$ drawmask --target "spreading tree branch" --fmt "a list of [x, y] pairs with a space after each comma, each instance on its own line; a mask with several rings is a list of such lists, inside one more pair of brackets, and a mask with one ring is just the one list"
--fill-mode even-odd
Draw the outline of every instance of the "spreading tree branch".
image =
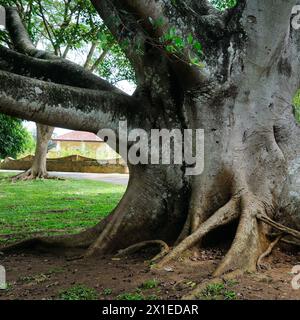
[[89, 66], [94, 54], [97, 47], [97, 42], [92, 42], [91, 46], [86, 59], [84, 64], [84, 68], [87, 69], [89, 69]]
[[[166, 2], [161, 0], [157, 1], [153, 0], [125, 0], [121, 3], [126, 7], [128, 11], [133, 13], [136, 18], [138, 23], [142, 26], [145, 31], [153, 37], [160, 37], [170, 28], [175, 26], [174, 24], [180, 17], [181, 29], [188, 29], [187, 18], [194, 17], [209, 17], [211, 21], [207, 18], [206, 20], [207, 26], [211, 27], [216, 19], [221, 20], [222, 14], [212, 6], [210, 2], [206, 0], [195, 1], [191, 0], [179, 0], [172, 2]], [[114, 1], [117, 2], [121, 1]]]
[[144, 35], [142, 31], [139, 26], [137, 26], [135, 22], [128, 14], [123, 11], [119, 11], [115, 5], [114, 1], [108, 0], [91, 0], [92, 3], [107, 27], [120, 45], [136, 71], [137, 75], [138, 76], [143, 73], [143, 61], [142, 57], [137, 49], [138, 48], [144, 49], [143, 45], [144, 43]]
[[121, 93], [121, 91], [104, 80], [81, 67], [63, 59], [46, 60], [35, 58], [13, 51], [2, 46], [0, 46], [0, 70], [6, 71], [17, 74], [42, 80], [49, 81], [59, 84], [69, 85], [74, 87], [117, 92]]
[[[136, 1], [138, 0], [126, 0], [122, 1], [114, 0], [91, 0], [96, 9], [108, 27], [119, 43], [127, 43], [123, 47], [124, 51], [134, 67], [139, 81], [142, 83], [145, 77], [145, 66], [151, 58], [153, 60], [154, 51], [158, 58], [163, 53], [169, 59], [169, 63], [182, 81], [182, 87], [188, 87], [195, 86], [207, 80], [207, 75], [205, 71], [197, 66], [191, 64], [191, 57], [193, 55], [190, 49], [183, 49], [182, 52], [174, 54], [168, 51], [165, 44], [161, 43], [161, 37], [175, 25], [169, 21], [169, 18], [165, 15], [162, 1], [146, 0]], [[181, 32], [186, 36], [188, 35], [187, 25], [180, 25]], [[160, 70], [159, 66], [157, 72], [159, 75]]]
[[13, 116], [47, 125], [67, 128], [75, 130], [83, 130], [97, 133], [102, 128], [109, 128], [118, 133], [118, 127], [120, 118], [129, 120], [128, 125], [132, 124], [133, 115], [139, 113], [140, 100], [129, 96], [106, 81], [86, 70], [78, 65], [49, 53], [36, 49], [32, 43], [24, 27], [17, 11], [13, 8], [7, 8], [7, 25], [14, 47], [18, 52], [0, 46], [0, 80], [1, 84], [0, 95], [0, 112]]
[[113, 130], [117, 133], [120, 118], [124, 118], [129, 119], [129, 125], [132, 125], [131, 115], [135, 112], [136, 114], [140, 112], [139, 110], [140, 101], [127, 95], [109, 91], [102, 91], [78, 88], [46, 82], [25, 77], [6, 72], [0, 71], [0, 81], [1, 85], [0, 94], [0, 112], [9, 115], [51, 126], [60, 127], [97, 133], [101, 128], [108, 128]]
[[92, 74], [92, 73], [80, 66], [66, 59], [60, 58], [53, 54], [35, 48], [23, 24], [18, 12], [15, 8], [6, 8], [6, 20], [8, 30], [14, 47], [17, 51], [38, 59], [45, 60], [48, 65], [42, 62], [35, 61], [34, 65], [44, 66], [42, 68], [45, 72], [42, 79], [48, 79], [54, 82], [79, 87], [111, 91], [120, 92], [120, 90], [105, 80]]
[[26, 30], [23, 24], [20, 16], [16, 8], [7, 7], [6, 10], [6, 27], [8, 31], [15, 50], [31, 56], [34, 56], [42, 58], [51, 57], [54, 55], [48, 53], [44, 51], [37, 50], [30, 39]]
[[98, 66], [102, 63], [109, 52], [109, 50], [110, 49], [107, 48], [103, 49], [103, 50], [100, 55], [96, 60], [92, 66], [90, 67], [90, 71], [93, 72], [97, 69]]

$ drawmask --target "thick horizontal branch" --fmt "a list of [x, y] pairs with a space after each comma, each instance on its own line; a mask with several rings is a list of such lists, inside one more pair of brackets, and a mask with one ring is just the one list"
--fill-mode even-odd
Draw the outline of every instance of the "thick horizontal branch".
[[[35, 58], [46, 61], [46, 62], [31, 61], [30, 66], [36, 67], [38, 65], [44, 73], [44, 79], [48, 79], [54, 82], [78, 87], [121, 92], [121, 91], [107, 81], [93, 74], [84, 68], [66, 59], [57, 57], [56, 55], [40, 50], [36, 49], [32, 43], [19, 15], [15, 8], [6, 8], [6, 22], [10, 37], [15, 49], [19, 52]], [[7, 58], [9, 52], [4, 53], [4, 49], [1, 49], [1, 55], [4, 54]], [[33, 74], [38, 72], [35, 67], [32, 71]], [[20, 57], [15, 56], [13, 58], [20, 61]], [[14, 68], [14, 73], [20, 73], [16, 72], [16, 68]], [[13, 55], [11, 52], [10, 54], [11, 58]], [[28, 67], [25, 69], [29, 69], [29, 65]]]
[[138, 113], [139, 107], [139, 101], [132, 97], [122, 94], [106, 91], [100, 91], [78, 88], [55, 84], [25, 77], [6, 72], [0, 71], [0, 112], [5, 114], [51, 126], [60, 127], [97, 133], [101, 129], [106, 128], [111, 129], [117, 132], [120, 119], [128, 119], [130, 126], [133, 112]]
[[25, 55], [0, 46], [0, 70], [7, 71], [13, 73], [46, 81], [50, 81], [59, 84], [69, 85], [80, 88], [85, 88], [97, 90], [113, 91], [121, 93], [121, 90], [118, 89], [104, 80], [81, 67], [63, 59], [48, 60], [44, 60]]

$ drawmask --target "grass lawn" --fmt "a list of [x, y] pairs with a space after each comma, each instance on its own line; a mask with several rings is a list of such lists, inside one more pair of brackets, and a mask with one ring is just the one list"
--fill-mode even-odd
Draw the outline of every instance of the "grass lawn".
[[74, 233], [96, 224], [104, 217], [116, 206], [125, 191], [126, 186], [116, 185], [103, 182], [86, 180], [73, 180], [69, 179], [64, 181], [54, 180], [45, 180], [13, 183], [7, 178], [8, 174], [1, 174], [0, 175], [0, 244], [23, 239], [35, 235], [48, 235], [70, 233]]

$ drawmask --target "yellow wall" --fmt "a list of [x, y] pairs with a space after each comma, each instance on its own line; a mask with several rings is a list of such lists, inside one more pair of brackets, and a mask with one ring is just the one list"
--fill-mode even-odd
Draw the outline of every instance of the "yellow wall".
[[48, 156], [50, 158], [54, 158], [66, 156], [71, 155], [79, 155], [86, 156], [91, 158], [103, 160], [108, 159], [112, 159], [119, 158], [119, 155], [110, 148], [106, 143], [102, 142], [91, 142], [69, 141], [57, 141], [57, 146], [49, 151]]
[[[128, 168], [125, 163], [117, 161], [117, 163], [109, 163], [101, 164], [98, 160], [92, 159], [88, 159], [83, 157], [77, 156], [71, 156], [62, 158], [58, 159], [47, 159], [47, 171], [72, 172], [77, 172], [100, 173], [128, 173]], [[4, 161], [0, 162], [0, 169], [11, 170], [28, 170], [32, 165], [33, 160], [34, 156], [28, 156], [18, 160], [13, 160], [7, 159]]]

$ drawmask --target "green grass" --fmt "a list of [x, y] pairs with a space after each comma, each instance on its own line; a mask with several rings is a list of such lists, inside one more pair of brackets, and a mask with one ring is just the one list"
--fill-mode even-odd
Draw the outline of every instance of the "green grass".
[[141, 294], [137, 292], [133, 293], [124, 293], [117, 296], [117, 300], [130, 300], [128, 301], [135, 300], [145, 300], [145, 297]]
[[115, 185], [103, 182], [86, 180], [67, 180], [63, 181], [53, 180], [22, 181], [14, 183], [5, 178], [7, 174], [0, 173], [0, 244], [7, 242], [20, 240], [37, 234], [42, 235], [49, 235], [71, 233], [75, 233], [94, 225], [110, 213], [120, 200], [125, 191], [126, 186]]
[[[121, 294], [117, 296], [116, 300], [156, 300], [160, 299], [155, 293], [151, 294], [144, 292], [153, 289], [157, 289], [160, 283], [158, 280], [154, 279], [149, 279], [144, 282], [138, 287], [135, 290], [135, 292], [126, 292]], [[160, 293], [160, 290], [156, 290], [156, 293]]]
[[[199, 298], [203, 300], [235, 300], [237, 299], [237, 295], [235, 291], [227, 289], [224, 284], [220, 283], [213, 283], [215, 284], [210, 284], [200, 293]], [[234, 286], [233, 282], [230, 286]]]
[[113, 292], [113, 290], [109, 288], [105, 288], [104, 290], [103, 288], [103, 295], [108, 296], [112, 294]]
[[58, 298], [61, 300], [98, 300], [99, 298], [97, 291], [95, 289], [82, 285], [79, 284], [59, 293]]
[[155, 279], [151, 279], [149, 280], [148, 280], [143, 283], [142, 284], [140, 288], [143, 289], [152, 289], [158, 287], [159, 283], [159, 281]]
[[132, 293], [125, 293], [118, 295], [116, 299], [119, 300], [125, 300], [129, 301], [136, 300], [159, 300], [160, 298], [155, 294], [150, 295], [146, 295], [142, 294], [138, 289], [136, 292]]
[[295, 109], [295, 115], [296, 119], [300, 124], [300, 90], [298, 90], [293, 100], [293, 104]]

